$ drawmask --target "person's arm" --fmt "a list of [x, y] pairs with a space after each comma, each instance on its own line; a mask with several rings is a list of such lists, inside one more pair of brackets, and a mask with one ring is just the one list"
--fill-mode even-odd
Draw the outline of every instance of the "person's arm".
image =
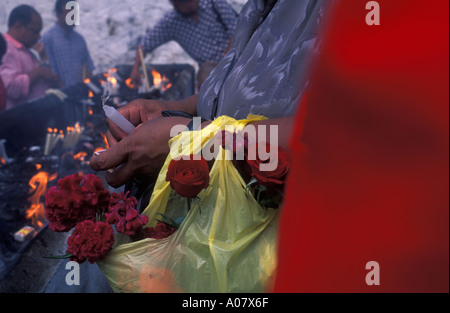
[[30, 87], [30, 77], [26, 73], [22, 73], [17, 70], [21, 67], [19, 60], [16, 59], [12, 53], [7, 52], [4, 56], [2, 61], [2, 65], [0, 71], [7, 94], [9, 99], [19, 99], [23, 97], [28, 94]]
[[[134, 125], [138, 126], [148, 121], [160, 118], [163, 110], [171, 110], [182, 111], [194, 116], [196, 115], [198, 95], [194, 95], [179, 101], [149, 100], [140, 99], [135, 100], [117, 110]], [[113, 145], [127, 136], [118, 126], [114, 124], [111, 120], [107, 119], [109, 129], [107, 136], [110, 145]]]
[[224, 53], [225, 56], [229, 51], [231, 49], [232, 43], [233, 38], [231, 37], [229, 40], [227, 47]]
[[[247, 125], [241, 132], [250, 134], [255, 133], [256, 137], [254, 138], [249, 138], [249, 146], [258, 142], [263, 142], [268, 143], [275, 146], [279, 146], [286, 150], [289, 148], [289, 144], [290, 136], [293, 130], [295, 121], [295, 117], [291, 116], [287, 116], [289, 117], [284, 117], [265, 120], [263, 121], [253, 122]], [[201, 124], [202, 129], [203, 129], [210, 125], [212, 121], [206, 121]], [[248, 131], [251, 126], [256, 132]]]
[[289, 117], [284, 117], [265, 120], [252, 123], [248, 124], [255, 127], [257, 131], [256, 134], [257, 134], [256, 141], [259, 142], [266, 142], [276, 146], [279, 146], [287, 150], [289, 147], [290, 134], [292, 133], [295, 121], [295, 117], [291, 116], [287, 116]]

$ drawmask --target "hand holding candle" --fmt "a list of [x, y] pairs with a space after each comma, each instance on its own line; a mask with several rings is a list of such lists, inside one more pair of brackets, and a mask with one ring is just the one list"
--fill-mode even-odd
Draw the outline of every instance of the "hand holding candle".
[[125, 132], [128, 134], [132, 132], [135, 128], [136, 127], [132, 124], [114, 108], [110, 106], [106, 105], [106, 103], [108, 100], [111, 94], [111, 90], [112, 86], [110, 81], [107, 81], [105, 84], [104, 94], [103, 92], [102, 99], [103, 109], [107, 118], [111, 120]]
[[132, 132], [135, 128], [135, 126], [131, 123], [113, 107], [104, 104], [103, 108], [107, 117], [112, 120], [115, 124], [128, 134]]

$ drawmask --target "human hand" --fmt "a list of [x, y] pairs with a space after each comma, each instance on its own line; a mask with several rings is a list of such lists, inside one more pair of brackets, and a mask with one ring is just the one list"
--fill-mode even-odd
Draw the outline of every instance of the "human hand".
[[[149, 100], [139, 99], [131, 102], [125, 106], [118, 109], [119, 113], [122, 115], [135, 126], [139, 126], [141, 124], [151, 120], [161, 118], [161, 112], [165, 107], [166, 102], [157, 100]], [[107, 119], [109, 130], [106, 135], [110, 146], [117, 144], [116, 143], [129, 135], [125, 132], [112, 121], [109, 119]]]
[[60, 80], [59, 78], [51, 69], [43, 67], [38, 67], [29, 73], [28, 75], [30, 79], [30, 83], [32, 84], [36, 83], [40, 79], [44, 80], [48, 83], [54, 87], [58, 87], [62, 85]]
[[168, 142], [171, 138], [170, 134], [174, 125], [187, 125], [191, 119], [176, 117], [170, 118], [162, 118], [150, 120], [142, 124], [126, 137], [99, 155], [93, 156], [90, 161], [90, 166], [97, 171], [105, 171], [111, 169], [115, 170], [111, 173], [106, 173], [106, 179], [107, 183], [116, 188], [120, 187], [133, 177], [143, 180], [158, 174], [170, 151]]

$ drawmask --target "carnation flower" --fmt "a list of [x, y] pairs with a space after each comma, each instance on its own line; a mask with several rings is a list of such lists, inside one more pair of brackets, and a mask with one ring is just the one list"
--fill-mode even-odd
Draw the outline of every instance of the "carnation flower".
[[86, 220], [95, 220], [97, 212], [107, 208], [109, 200], [109, 192], [105, 190], [100, 179], [94, 175], [87, 175], [83, 178], [80, 174], [74, 174], [59, 180], [57, 186], [51, 187], [46, 194], [46, 216], [49, 221], [49, 228], [54, 231], [59, 232], [66, 232], [70, 230], [79, 222]]
[[174, 228], [164, 223], [160, 222], [158, 222], [156, 226], [152, 227], [144, 228], [144, 237], [147, 238], [161, 239], [166, 238], [173, 234], [176, 230], [176, 228]]
[[110, 195], [109, 191], [105, 190], [104, 186], [101, 180], [95, 175], [91, 174], [86, 174], [81, 183], [82, 189], [84, 193], [85, 200], [92, 206], [96, 206], [102, 208], [107, 208], [109, 204]]
[[120, 194], [114, 193], [111, 198], [110, 203], [109, 212], [105, 214], [106, 222], [111, 224], [115, 224], [116, 230], [120, 233], [130, 236], [136, 235], [136, 232], [148, 223], [149, 218], [145, 215], [141, 215], [136, 209], [138, 202], [136, 198], [134, 197], [127, 198], [129, 191], [125, 195], [122, 191]]
[[69, 260], [81, 263], [87, 260], [92, 264], [102, 257], [106, 256], [111, 249], [114, 243], [114, 234], [113, 230], [109, 224], [102, 222], [96, 222], [89, 220], [87, 220], [77, 224], [71, 236], [69, 237], [67, 242], [68, 246], [67, 253], [72, 255]]

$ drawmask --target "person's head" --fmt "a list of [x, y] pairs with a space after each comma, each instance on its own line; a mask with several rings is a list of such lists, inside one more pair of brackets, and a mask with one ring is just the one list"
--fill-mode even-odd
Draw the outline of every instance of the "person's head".
[[73, 0], [57, 0], [54, 9], [56, 14], [57, 20], [58, 25], [59, 25], [64, 28], [68, 29], [72, 29], [76, 26], [67, 24], [66, 19], [67, 14], [71, 12], [71, 9], [66, 9], [66, 4]]
[[7, 45], [5, 40], [2, 34], [0, 32], [0, 66], [2, 63], [2, 59], [5, 53], [6, 53]]
[[199, 14], [198, 13], [199, 7], [199, 0], [169, 0], [173, 6], [175, 10], [176, 11], [183, 16], [188, 17]]
[[8, 21], [8, 34], [28, 48], [32, 47], [41, 37], [41, 33], [43, 26], [42, 20], [40, 14], [32, 7], [28, 5], [19, 5], [11, 11]]

